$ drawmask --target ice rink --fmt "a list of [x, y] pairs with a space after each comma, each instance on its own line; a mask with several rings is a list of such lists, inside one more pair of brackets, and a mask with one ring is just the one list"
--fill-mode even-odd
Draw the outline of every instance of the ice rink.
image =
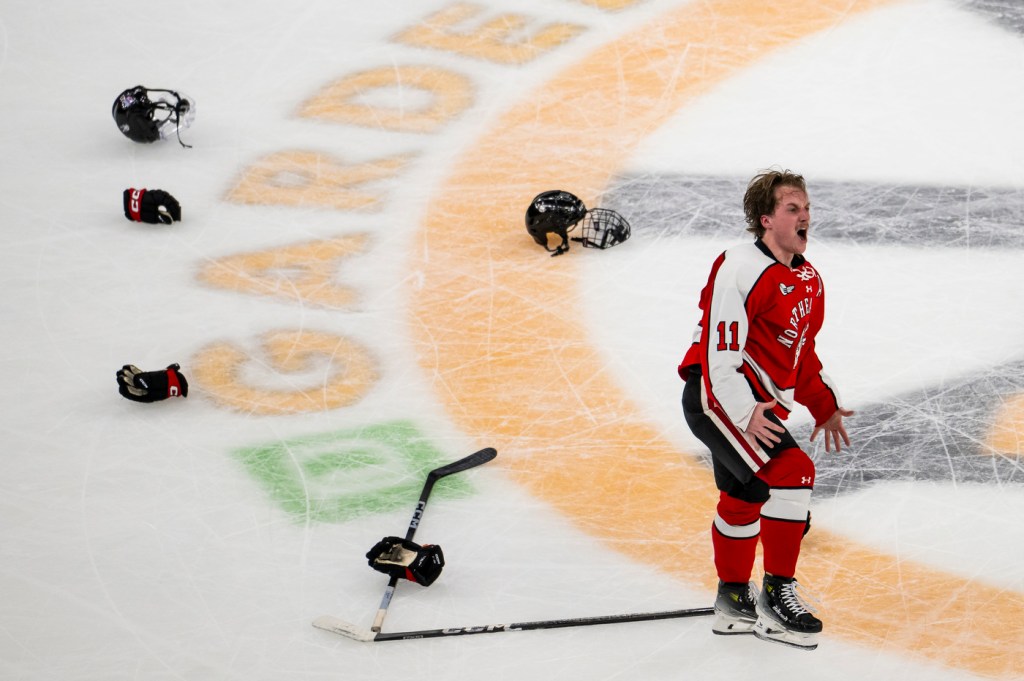
[[[1024, 5], [1014, 0], [574, 0], [134, 3], [7, 0], [0, 9], [0, 315], [0, 428], [0, 679], [7, 681], [416, 679], [420, 681], [1024, 679], [1024, 257]], [[712, 636], [709, 617], [392, 642], [357, 642], [311, 626], [323, 614], [369, 628], [388, 581], [363, 556], [383, 535], [404, 535], [428, 470], [492, 446], [496, 460], [437, 484], [415, 539], [443, 546], [448, 566], [430, 588], [400, 582], [383, 628], [393, 632], [710, 607], [716, 585], [709, 533], [716, 495], [705, 452], [682, 421], [677, 366], [698, 318], [697, 298], [716, 255], [746, 238], [740, 205], [747, 179], [770, 165], [804, 174], [813, 206], [809, 258], [821, 272], [830, 296], [818, 352], [849, 408], [852, 448], [837, 455], [809, 442], [810, 414], [798, 408], [788, 423], [820, 470], [798, 574], [825, 622], [819, 649], [808, 653], [743, 637]], [[561, 188], [630, 220], [632, 239], [605, 252], [578, 246], [553, 259], [526, 234], [522, 217], [534, 195]], [[110, 113], [116, 95], [134, 85], [181, 90], [197, 102], [195, 123], [177, 139], [138, 145], [119, 133]], [[153, 371], [175, 361], [190, 381], [189, 398], [142, 405], [119, 397], [114, 374], [125, 363]], [[125, 187], [165, 189], [182, 203], [183, 221], [166, 227], [126, 221], [120, 200]]]

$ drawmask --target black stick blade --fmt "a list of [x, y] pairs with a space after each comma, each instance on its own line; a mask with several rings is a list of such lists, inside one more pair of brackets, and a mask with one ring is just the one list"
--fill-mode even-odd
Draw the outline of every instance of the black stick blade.
[[428, 478], [435, 481], [452, 474], [458, 473], [478, 466], [493, 460], [497, 455], [497, 451], [493, 448], [489, 447], [480, 450], [464, 458], [433, 470], [428, 474]]

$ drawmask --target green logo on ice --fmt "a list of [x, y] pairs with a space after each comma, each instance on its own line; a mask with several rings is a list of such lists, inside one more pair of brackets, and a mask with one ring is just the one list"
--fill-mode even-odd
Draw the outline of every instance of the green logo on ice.
[[[411, 508], [419, 496], [428, 472], [459, 457], [446, 456], [433, 447], [411, 422], [397, 421], [350, 430], [304, 437], [268, 445], [236, 450], [233, 454], [261, 484], [274, 501], [297, 520], [334, 523], [348, 521], [364, 515]], [[464, 478], [453, 476], [440, 480], [432, 491], [432, 499], [465, 497], [472, 493], [472, 488]]]

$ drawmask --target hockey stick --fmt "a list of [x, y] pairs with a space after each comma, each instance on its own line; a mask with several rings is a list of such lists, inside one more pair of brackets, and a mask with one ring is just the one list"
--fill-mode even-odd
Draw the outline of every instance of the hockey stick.
[[363, 642], [374, 642], [447, 637], [491, 633], [512, 632], [585, 626], [705, 616], [715, 613], [713, 607], [698, 608], [668, 611], [588, 617], [514, 623], [401, 632], [377, 633], [360, 628], [329, 615], [319, 616], [313, 623], [314, 627]]
[[[495, 449], [489, 447], [480, 450], [462, 459], [430, 471], [427, 476], [426, 480], [408, 528], [405, 539], [411, 541], [421, 520], [427, 501], [436, 482], [447, 476], [470, 469], [490, 461], [496, 457], [497, 453]], [[371, 628], [372, 632], [379, 632], [396, 588], [399, 577], [392, 576], [388, 584]]]

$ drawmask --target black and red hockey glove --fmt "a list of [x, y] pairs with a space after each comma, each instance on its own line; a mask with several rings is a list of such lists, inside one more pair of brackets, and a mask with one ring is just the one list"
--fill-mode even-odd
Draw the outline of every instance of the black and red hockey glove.
[[164, 370], [149, 372], [143, 372], [134, 365], [124, 365], [116, 374], [120, 394], [130, 400], [141, 402], [153, 402], [162, 400], [172, 397], [187, 397], [188, 391], [188, 383], [185, 377], [180, 371], [180, 366], [176, 363], [170, 365]]
[[168, 192], [158, 189], [153, 190], [130, 188], [123, 191], [123, 205], [126, 218], [133, 221], [154, 224], [172, 224], [172, 222], [181, 220], [181, 209], [177, 200]]
[[439, 545], [427, 545], [421, 546], [411, 541], [396, 537], [385, 537], [366, 553], [368, 564], [376, 570], [394, 577], [405, 579], [424, 586], [429, 586], [438, 578], [444, 565], [444, 555]]

